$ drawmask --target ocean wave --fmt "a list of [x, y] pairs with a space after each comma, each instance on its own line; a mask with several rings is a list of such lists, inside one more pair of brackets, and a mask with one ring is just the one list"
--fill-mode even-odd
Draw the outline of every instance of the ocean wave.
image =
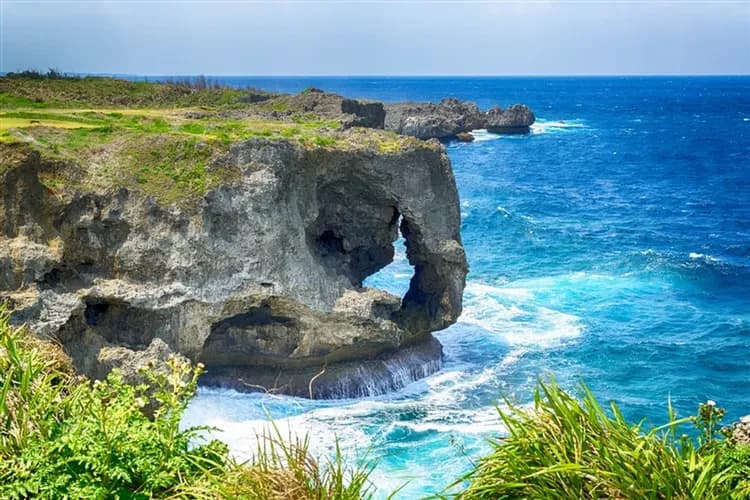
[[690, 252], [689, 255], [688, 255], [690, 259], [695, 260], [702, 260], [706, 262], [719, 262], [719, 259], [716, 258], [706, 254], [694, 252]]
[[[531, 134], [537, 135], [540, 134], [571, 131], [577, 129], [586, 128], [585, 121], [580, 119], [564, 120], [550, 120], [538, 119], [530, 128]], [[474, 137], [474, 142], [482, 142], [495, 140], [503, 138], [514, 138], [523, 137], [523, 135], [517, 135], [499, 134], [490, 132], [486, 129], [475, 129], [470, 132]]]
[[434, 414], [428, 417], [413, 421], [395, 422], [393, 426], [407, 429], [416, 432], [432, 432], [462, 434], [477, 434], [485, 437], [506, 432], [506, 430], [498, 416], [497, 410], [493, 405], [483, 408], [468, 410], [441, 410], [439, 414]]
[[[526, 288], [506, 287], [497, 287], [481, 283], [469, 282], [465, 292], [463, 313], [460, 319], [462, 323], [475, 325], [491, 333], [509, 346], [524, 346], [545, 349], [552, 348], [569, 339], [579, 337], [583, 330], [581, 319], [577, 316], [559, 311], [534, 303], [532, 291]], [[524, 352], [511, 350], [509, 361], [519, 358]]]
[[502, 135], [488, 132], [486, 129], [476, 129], [471, 131], [471, 133], [474, 137], [474, 142], [481, 142], [493, 140], [498, 139], [502, 137]]
[[735, 275], [739, 273], [746, 274], [750, 268], [750, 264], [746, 256], [732, 254], [733, 246], [720, 255], [697, 252], [684, 253], [668, 251], [658, 251], [651, 249], [644, 250], [632, 255], [629, 262], [644, 270], [651, 271], [665, 270], [680, 273], [689, 273], [693, 278], [696, 274], [704, 277], [717, 276], [715, 277]]
[[[336, 436], [342, 451], [353, 459], [372, 446], [375, 439], [386, 438], [393, 432], [476, 434], [503, 433], [504, 429], [493, 405], [486, 405], [476, 408], [460, 408], [460, 402], [478, 386], [486, 383], [495, 376], [494, 370], [486, 369], [473, 374], [458, 370], [443, 372], [427, 378], [410, 394], [407, 388], [405, 398], [402, 391], [386, 396], [356, 400], [314, 401], [264, 395], [242, 394], [223, 389], [201, 390], [198, 397], [191, 402], [183, 419], [182, 426], [205, 425], [214, 429], [205, 437], [220, 439], [228, 445], [232, 456], [239, 460], [252, 459], [258, 444], [266, 436], [280, 437], [291, 442], [309, 437], [311, 454], [318, 457], [332, 456], [335, 441], [329, 436]], [[379, 427], [379, 438], [370, 434], [369, 426]], [[260, 407], [267, 411], [259, 415]]]
[[576, 119], [570, 120], [550, 120], [538, 119], [531, 127], [531, 134], [537, 134], [561, 132], [572, 131], [572, 130], [586, 128], [585, 120]]

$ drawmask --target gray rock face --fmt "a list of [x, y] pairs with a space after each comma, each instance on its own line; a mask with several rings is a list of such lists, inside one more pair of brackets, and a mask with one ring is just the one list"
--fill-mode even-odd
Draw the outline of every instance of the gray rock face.
[[425, 103], [406, 103], [386, 104], [385, 129], [401, 134], [416, 137], [421, 139], [436, 138], [440, 139], [452, 137], [461, 132], [468, 132], [475, 129], [485, 128], [486, 118], [474, 103], [449, 98], [442, 100], [439, 104]]
[[731, 439], [736, 443], [742, 445], [750, 446], [750, 415], [747, 415], [740, 418], [739, 422], [734, 423], [731, 429]]
[[341, 103], [341, 111], [345, 114], [352, 115], [352, 118], [344, 122], [344, 128], [355, 126], [379, 129], [384, 129], [385, 113], [384, 105], [381, 102], [351, 99], [343, 99]]
[[[345, 98], [337, 94], [329, 93], [319, 89], [311, 88], [302, 93], [294, 95], [281, 95], [276, 97], [274, 101], [278, 110], [271, 113], [272, 117], [287, 116], [292, 116], [300, 114], [312, 113], [321, 118], [325, 118], [341, 121], [343, 128], [362, 127], [377, 129], [384, 129], [385, 111], [383, 103], [376, 101], [353, 99]], [[241, 114], [243, 110], [237, 110]], [[275, 105], [271, 104], [272, 110]]]
[[487, 125], [486, 127], [489, 132], [510, 134], [525, 133], [529, 133], [531, 125], [535, 122], [535, 118], [534, 114], [528, 106], [518, 104], [514, 104], [504, 110], [499, 107], [494, 107], [487, 112]]
[[[26, 322], [36, 333], [58, 337], [80, 371], [98, 378], [114, 366], [139, 362], [152, 354], [157, 360], [174, 351], [206, 364], [206, 382], [251, 390], [264, 389], [318, 397], [353, 396], [387, 391], [440, 368], [440, 348], [430, 333], [453, 324], [459, 315], [467, 265], [461, 242], [458, 196], [449, 160], [439, 144], [417, 142], [392, 153], [371, 148], [347, 149], [305, 148], [295, 142], [256, 139], [234, 144], [223, 160], [239, 167], [242, 178], [209, 191], [197, 207], [162, 206], [135, 191], [82, 192], [63, 198], [45, 188], [39, 180], [44, 171], [60, 167], [32, 152], [0, 153], [0, 298], [10, 301], [15, 323]], [[407, 256], [415, 271], [408, 291], [403, 298], [362, 287], [362, 280], [391, 262], [399, 229], [407, 241]], [[356, 142], [358, 128], [341, 133]]]

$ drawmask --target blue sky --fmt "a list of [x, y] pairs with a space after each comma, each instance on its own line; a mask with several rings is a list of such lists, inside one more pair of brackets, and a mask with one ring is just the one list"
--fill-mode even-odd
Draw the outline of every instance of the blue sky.
[[459, 1], [153, 1], [34, 1], [0, 0], [0, 71], [54, 67], [66, 72], [153, 74], [262, 75], [530, 75], [621, 74], [750, 74], [750, 0], [701, 2], [681, 1], [551, 1], [547, 2]]

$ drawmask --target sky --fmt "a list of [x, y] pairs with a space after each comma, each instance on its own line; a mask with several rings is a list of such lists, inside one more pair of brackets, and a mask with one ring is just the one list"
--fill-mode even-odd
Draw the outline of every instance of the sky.
[[461, 1], [353, 1], [152, 1], [131, 0], [45, 1], [0, 0], [0, 72], [54, 68], [65, 72], [158, 75], [552, 75], [750, 74], [750, 0], [734, 1]]

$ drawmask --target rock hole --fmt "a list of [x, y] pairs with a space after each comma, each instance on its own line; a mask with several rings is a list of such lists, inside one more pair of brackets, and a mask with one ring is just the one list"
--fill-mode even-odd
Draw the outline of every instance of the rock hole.
[[292, 354], [299, 341], [298, 334], [299, 326], [295, 319], [278, 313], [269, 304], [263, 304], [247, 311], [224, 319], [211, 325], [210, 334], [204, 344], [201, 355], [201, 360], [207, 364], [222, 365], [242, 365], [253, 364], [258, 356], [277, 356], [286, 357]]
[[392, 243], [397, 237], [399, 213], [396, 207], [388, 206], [371, 207], [364, 204], [351, 209], [348, 204], [346, 211], [338, 207], [328, 208], [332, 213], [323, 210], [312, 225], [306, 229], [308, 244], [313, 254], [323, 266], [338, 274], [343, 273], [347, 276], [354, 287], [361, 287], [365, 279], [391, 262], [393, 257], [393, 248]]
[[344, 253], [344, 249], [343, 238], [339, 237], [331, 230], [326, 230], [316, 239], [316, 244], [318, 252], [322, 259], [327, 260], [336, 259], [340, 257], [340, 255]]
[[[362, 286], [371, 288], [375, 288], [403, 297], [407, 292], [409, 288], [411, 279], [414, 274], [414, 268], [409, 262], [406, 253], [406, 241], [399, 228], [397, 240], [393, 243], [394, 253], [392, 261], [387, 265], [365, 279]], [[400, 228], [403, 217], [399, 215], [393, 223]]]
[[109, 308], [109, 303], [101, 301], [87, 301], [84, 313], [84, 317], [87, 325], [92, 326], [98, 325], [102, 318], [107, 312]]

